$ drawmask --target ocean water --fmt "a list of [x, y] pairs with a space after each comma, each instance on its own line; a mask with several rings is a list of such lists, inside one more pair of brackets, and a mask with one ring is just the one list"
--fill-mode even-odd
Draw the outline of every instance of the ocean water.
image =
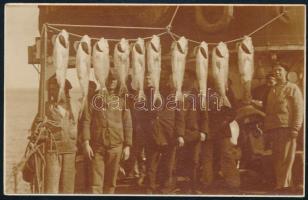
[[18, 184], [17, 191], [13, 189], [15, 188], [14, 178], [12, 174], [12, 169], [21, 159], [25, 150], [27, 143], [27, 138], [30, 134], [28, 130], [30, 129], [33, 120], [35, 116], [37, 111], [38, 95], [38, 91], [33, 89], [14, 89], [10, 90], [6, 90], [4, 96], [5, 94], [5, 100], [4, 127], [4, 141], [5, 145], [4, 150], [4, 163], [5, 177], [4, 188], [6, 193], [29, 193], [30, 191], [29, 185], [21, 179], [19, 175], [17, 180]]
[[[38, 109], [38, 89], [12, 89], [10, 90], [6, 90], [4, 94], [4, 111], [5, 109], [4, 118], [4, 165], [4, 189], [5, 193], [11, 194], [16, 193], [30, 193], [30, 187], [28, 183], [23, 181], [21, 175], [17, 176], [17, 188], [15, 185], [14, 176], [12, 176], [12, 168], [18, 163], [19, 163], [25, 151], [28, 142], [27, 138], [30, 134], [29, 130], [36, 114]], [[72, 98], [74, 101], [78, 99], [80, 93], [72, 91]]]

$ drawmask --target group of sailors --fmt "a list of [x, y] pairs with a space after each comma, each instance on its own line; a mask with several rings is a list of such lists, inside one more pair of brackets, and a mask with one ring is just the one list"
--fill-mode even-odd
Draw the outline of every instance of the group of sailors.
[[[196, 75], [194, 71], [187, 69], [184, 76], [183, 89], [185, 99], [181, 102], [167, 101], [169, 96], [175, 93], [170, 76], [170, 70], [166, 67], [162, 69], [160, 80], [160, 90], [163, 100], [158, 109], [151, 109], [151, 80], [146, 77], [146, 100], [142, 102], [136, 101], [133, 96], [137, 93], [128, 81], [128, 95], [118, 95], [119, 86], [116, 74], [111, 71], [107, 81], [108, 92], [102, 95], [96, 86], [95, 82], [90, 81], [87, 105], [79, 119], [78, 114], [79, 108], [70, 99], [71, 84], [67, 80], [65, 86], [66, 101], [57, 102], [57, 98], [59, 87], [54, 76], [48, 80], [48, 101], [45, 108], [47, 118], [57, 122], [60, 126], [50, 127], [52, 138], [46, 142], [46, 151], [45, 156], [46, 166], [44, 193], [72, 193], [76, 192], [75, 184], [81, 173], [87, 178], [85, 193], [93, 193], [110, 194], [117, 193], [117, 186], [118, 176], [124, 169], [127, 175], [138, 171], [138, 178], [136, 184], [140, 185], [140, 193], [151, 194], [173, 194], [177, 186], [176, 176], [180, 174], [189, 178], [188, 183], [185, 187], [185, 194], [206, 194], [215, 184], [219, 180], [226, 193], [240, 190], [241, 182], [238, 164], [241, 157], [241, 149], [232, 136], [232, 130], [230, 124], [234, 123], [237, 113], [234, 106], [230, 107], [221, 105], [214, 88], [209, 79], [208, 86], [210, 92], [206, 109], [200, 109], [200, 98], [189, 98], [190, 95], [198, 97], [198, 92], [195, 88]], [[263, 131], [270, 136], [273, 161], [274, 177], [275, 181], [272, 189], [279, 192], [287, 190], [292, 186], [292, 168], [295, 156], [297, 135], [302, 125], [303, 115], [303, 98], [298, 86], [286, 80], [287, 68], [282, 65], [274, 65], [272, 75], [268, 76], [269, 81], [268, 90], [261, 97], [265, 114]], [[76, 156], [83, 156], [86, 169], [82, 172], [76, 170]], [[230, 88], [227, 95], [232, 105], [238, 105]], [[111, 97], [111, 102], [101, 97]]]

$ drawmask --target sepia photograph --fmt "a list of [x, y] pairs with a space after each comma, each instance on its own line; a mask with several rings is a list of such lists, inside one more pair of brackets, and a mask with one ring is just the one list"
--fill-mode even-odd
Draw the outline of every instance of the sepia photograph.
[[9, 3], [5, 5], [4, 34], [4, 123], [3, 190], [5, 195], [148, 196], [227, 196], [250, 197], [303, 197], [305, 193], [305, 148], [306, 8], [304, 4], [74, 4]]

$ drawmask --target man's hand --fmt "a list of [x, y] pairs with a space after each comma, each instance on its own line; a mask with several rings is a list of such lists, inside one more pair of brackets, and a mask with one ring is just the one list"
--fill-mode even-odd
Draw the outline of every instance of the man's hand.
[[94, 155], [93, 151], [90, 145], [88, 140], [86, 141], [85, 141], [83, 145], [84, 147], [84, 152], [85, 156], [87, 156], [91, 161], [92, 159], [94, 156]]
[[263, 106], [263, 102], [261, 101], [256, 100], [252, 99], [251, 102], [253, 104], [257, 106], [257, 107], [261, 107], [262, 108]]
[[125, 146], [123, 149], [122, 155], [122, 159], [125, 160], [127, 160], [129, 158], [130, 154], [130, 147], [129, 146]]
[[177, 140], [179, 147], [183, 147], [184, 145], [184, 141], [183, 137], [178, 137]]
[[206, 140], [207, 138], [207, 134], [202, 132], [200, 132], [200, 141], [202, 142]]

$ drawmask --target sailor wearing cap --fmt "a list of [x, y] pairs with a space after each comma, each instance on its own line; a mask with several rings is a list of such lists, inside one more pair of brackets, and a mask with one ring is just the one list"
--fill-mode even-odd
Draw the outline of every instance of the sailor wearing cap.
[[276, 64], [273, 68], [273, 72], [276, 79], [277, 83], [269, 92], [267, 99], [267, 104], [265, 109], [266, 115], [264, 125], [265, 131], [272, 135], [272, 139], [274, 166], [276, 178], [276, 189], [279, 191], [288, 189], [291, 185], [292, 172], [292, 168], [295, 156], [296, 148], [296, 139], [303, 122], [303, 97], [299, 87], [295, 84], [287, 81], [286, 74], [287, 76], [287, 66], [283, 64]]

